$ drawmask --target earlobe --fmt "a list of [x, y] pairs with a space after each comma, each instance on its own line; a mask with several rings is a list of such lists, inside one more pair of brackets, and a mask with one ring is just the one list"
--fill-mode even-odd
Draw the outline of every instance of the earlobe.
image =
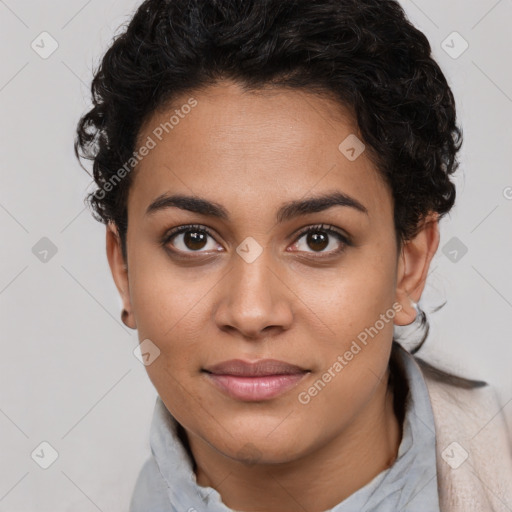
[[404, 243], [399, 258], [397, 274], [396, 300], [402, 305], [402, 309], [395, 316], [395, 325], [409, 325], [415, 320], [417, 313], [416, 304], [420, 299], [425, 286], [431, 261], [438, 248], [440, 236], [439, 231], [438, 214], [434, 213], [427, 216], [423, 222], [416, 236]]
[[106, 229], [106, 246], [107, 258], [114, 281], [123, 303], [123, 311], [121, 317], [124, 324], [133, 329], [137, 328], [133, 317], [132, 308], [129, 291], [128, 269], [122, 253], [121, 243], [117, 228], [113, 222], [108, 222]]

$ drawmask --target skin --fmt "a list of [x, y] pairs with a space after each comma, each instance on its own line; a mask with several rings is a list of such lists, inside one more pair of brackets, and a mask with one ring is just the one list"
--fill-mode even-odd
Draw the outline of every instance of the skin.
[[[283, 512], [303, 509], [312, 512], [330, 509], [370, 481], [395, 461], [402, 433], [392, 406], [392, 394], [388, 389], [388, 365], [394, 325], [411, 324], [416, 314], [411, 302], [420, 300], [430, 263], [439, 243], [438, 216], [428, 215], [416, 237], [397, 251], [393, 221], [392, 193], [371, 163], [366, 152], [351, 162], [337, 148], [348, 135], [359, 133], [349, 113], [335, 101], [288, 88], [245, 93], [236, 83], [226, 81], [175, 101], [173, 107], [154, 113], [138, 134], [142, 142], [192, 95], [199, 103], [136, 167], [128, 199], [127, 262], [123, 258], [115, 225], [107, 225], [107, 253], [112, 274], [128, 314], [126, 324], [138, 330], [140, 342], [148, 337], [160, 350], [160, 356], [145, 369], [169, 411], [185, 429], [196, 464], [197, 483], [217, 489], [227, 507], [247, 511]], [[212, 385], [200, 369], [235, 357], [247, 360], [275, 358], [312, 370], [298, 386], [269, 401], [245, 402], [228, 397]], [[297, 398], [327, 371], [365, 328], [372, 326], [395, 302], [402, 308], [307, 405]], [[336, 206], [278, 223], [275, 215], [282, 203], [334, 191], [346, 193], [367, 207], [367, 215], [349, 207]], [[172, 207], [146, 215], [146, 208], [159, 196], [166, 193], [194, 195], [218, 203], [229, 212], [229, 221]], [[180, 259], [159, 242], [171, 228], [194, 223], [211, 228], [215, 238], [207, 237], [202, 246], [185, 245], [183, 233], [167, 243], [167, 247], [192, 257]], [[324, 249], [295, 234], [302, 228], [326, 223], [349, 235], [351, 242], [339, 255], [332, 254], [344, 243], [331, 234]], [[264, 251], [250, 264], [235, 251], [247, 236], [254, 238]]]

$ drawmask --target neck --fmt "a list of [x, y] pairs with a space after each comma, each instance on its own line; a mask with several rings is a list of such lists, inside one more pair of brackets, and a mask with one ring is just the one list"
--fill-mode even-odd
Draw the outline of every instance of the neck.
[[402, 428], [395, 414], [392, 389], [388, 385], [389, 370], [368, 404], [347, 428], [318, 449], [304, 457], [286, 463], [245, 465], [221, 454], [200, 438], [187, 432], [191, 452], [195, 461], [195, 471], [198, 485], [214, 487], [221, 494], [223, 503], [228, 507], [237, 510], [280, 512], [302, 508], [311, 512], [322, 512], [335, 506], [368, 483], [381, 472], [391, 466], [396, 458], [402, 435]]

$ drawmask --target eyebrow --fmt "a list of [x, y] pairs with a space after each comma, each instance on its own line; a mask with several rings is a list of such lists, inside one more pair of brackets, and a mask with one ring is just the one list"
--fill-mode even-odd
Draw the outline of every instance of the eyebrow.
[[[320, 212], [335, 206], [348, 207], [367, 215], [368, 211], [366, 207], [354, 198], [344, 193], [338, 191], [331, 193], [311, 197], [304, 199], [291, 201], [283, 204], [279, 209], [276, 215], [276, 220], [278, 223], [287, 221], [299, 216]], [[214, 217], [225, 220], [229, 220], [229, 213], [222, 205], [196, 196], [179, 195], [169, 195], [163, 194], [155, 199], [147, 208], [146, 215], [150, 215], [168, 208], [175, 207], [203, 215]]]

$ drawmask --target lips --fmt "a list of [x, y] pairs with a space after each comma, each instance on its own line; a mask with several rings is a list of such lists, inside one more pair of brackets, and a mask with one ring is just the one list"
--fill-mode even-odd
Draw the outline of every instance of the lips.
[[308, 370], [298, 366], [274, 359], [266, 359], [255, 362], [248, 362], [238, 359], [227, 361], [205, 368], [206, 372], [218, 375], [229, 375], [243, 377], [255, 377], [281, 375], [288, 375], [299, 374], [307, 372]]
[[253, 363], [237, 359], [223, 362], [204, 369], [207, 378], [219, 391], [233, 399], [248, 402], [263, 401], [272, 399], [282, 394], [296, 386], [311, 372], [299, 366], [272, 359], [261, 360]]

